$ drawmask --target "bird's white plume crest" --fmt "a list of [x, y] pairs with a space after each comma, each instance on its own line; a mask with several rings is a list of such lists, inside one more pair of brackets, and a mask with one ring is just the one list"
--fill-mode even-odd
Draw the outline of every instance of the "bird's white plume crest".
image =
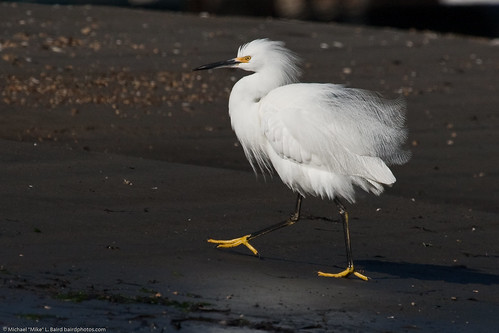
[[301, 61], [299, 57], [293, 52], [285, 47], [285, 43], [280, 41], [273, 41], [265, 38], [255, 40], [240, 46], [238, 50], [238, 57], [250, 56], [252, 57], [251, 62], [255, 70], [259, 70], [264, 68], [270, 71], [275, 75], [279, 82], [279, 86], [298, 82], [301, 75], [300, 65]]

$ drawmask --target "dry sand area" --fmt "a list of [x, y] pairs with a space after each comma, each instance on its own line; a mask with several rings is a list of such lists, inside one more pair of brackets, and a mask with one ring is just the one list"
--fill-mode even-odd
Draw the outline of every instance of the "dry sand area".
[[[28, 327], [104, 329], [108, 332], [258, 332], [492, 332], [499, 324], [499, 223], [498, 170], [499, 44], [496, 40], [422, 32], [254, 18], [202, 16], [107, 7], [52, 6], [0, 3], [0, 324], [7, 332]], [[354, 257], [357, 267], [372, 279], [366, 282], [354, 278], [332, 279], [317, 277], [317, 270], [339, 271], [345, 264], [342, 228], [333, 203], [311, 198], [304, 201], [302, 222], [253, 241], [263, 257], [257, 259], [245, 248], [221, 250], [206, 242], [207, 238], [234, 238], [287, 218], [294, 208], [295, 195], [275, 178], [254, 176], [230, 127], [226, 104], [233, 83], [245, 73], [231, 70], [191, 72], [198, 65], [234, 57], [239, 44], [261, 37], [282, 40], [303, 58], [304, 82], [331, 82], [378, 91], [388, 96], [405, 95], [408, 103], [409, 144], [414, 155], [407, 165], [393, 168], [398, 181], [379, 198], [359, 192], [357, 203], [349, 206]]]

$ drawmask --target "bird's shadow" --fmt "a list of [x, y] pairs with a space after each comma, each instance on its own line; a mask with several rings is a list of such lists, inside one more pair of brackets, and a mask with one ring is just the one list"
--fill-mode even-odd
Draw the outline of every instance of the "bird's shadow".
[[[499, 275], [488, 273], [474, 269], [469, 268], [463, 265], [450, 266], [402, 262], [393, 262], [375, 259], [369, 259], [365, 260], [355, 260], [356, 267], [361, 268], [367, 272], [376, 272], [398, 277], [402, 279], [414, 279], [426, 281], [440, 281], [448, 283], [463, 284], [471, 284], [494, 285], [499, 284]], [[257, 256], [261, 260], [277, 261], [318, 266], [325, 266], [323, 264], [312, 262], [272, 256]], [[254, 257], [253, 255], [247, 254], [232, 250], [227, 252], [234, 254], [250, 257]], [[330, 265], [333, 267], [341, 267], [338, 265]]]
[[463, 265], [448, 266], [429, 264], [425, 264], [402, 262], [393, 262], [371, 259], [367, 260], [356, 260], [357, 266], [362, 266], [367, 272], [377, 272], [403, 278], [409, 278], [430, 281], [441, 281], [449, 283], [462, 284], [473, 284], [492, 285], [499, 284], [499, 275], [492, 274], [469, 268]]

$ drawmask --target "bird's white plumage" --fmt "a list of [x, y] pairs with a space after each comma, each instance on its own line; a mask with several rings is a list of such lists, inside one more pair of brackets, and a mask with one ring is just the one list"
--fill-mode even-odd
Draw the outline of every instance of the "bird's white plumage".
[[251, 56], [250, 61], [231, 66], [255, 72], [238, 81], [232, 90], [229, 102], [229, 111], [233, 128], [250, 162], [264, 171], [275, 169], [284, 183], [301, 194], [333, 198], [338, 196], [354, 202], [354, 185], [379, 195], [383, 190], [383, 185], [392, 185], [396, 179], [386, 164], [403, 164], [409, 159], [409, 153], [401, 148], [407, 137], [405, 125], [405, 104], [403, 99], [387, 100], [376, 94], [365, 90], [346, 88], [340, 85], [307, 83], [297, 83], [300, 72], [297, 65], [297, 57], [279, 42], [261, 39], [239, 47], [238, 57]]

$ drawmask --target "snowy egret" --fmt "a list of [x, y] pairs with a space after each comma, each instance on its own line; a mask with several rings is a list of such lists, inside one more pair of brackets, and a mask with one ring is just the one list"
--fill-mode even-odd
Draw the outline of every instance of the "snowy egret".
[[201, 66], [193, 70], [203, 70], [221, 68], [239, 68], [254, 73], [240, 79], [233, 87], [229, 100], [229, 113], [232, 126], [248, 160], [255, 171], [270, 172], [274, 169], [286, 185], [298, 194], [295, 211], [288, 220], [247, 235], [229, 240], [207, 240], [224, 248], [244, 245], [257, 256], [259, 252], [248, 242], [254, 238], [295, 223], [299, 220], [302, 200], [307, 195], [329, 198], [337, 205], [343, 225], [347, 262], [347, 268], [338, 274], [318, 272], [319, 276], [334, 277], [345, 277], [352, 274], [364, 280], [369, 279], [354, 269], [350, 238], [348, 213], [340, 198], [354, 203], [354, 185], [378, 195], [384, 191], [383, 185], [392, 185], [396, 180], [387, 164], [402, 164], [408, 161], [410, 153], [402, 148], [407, 136], [405, 124], [405, 103], [402, 97], [395, 100], [385, 99], [378, 94], [364, 90], [348, 88], [341, 85], [297, 82], [299, 75], [298, 58], [280, 42], [266, 39], [258, 39], [239, 47], [237, 57], [232, 59]]

